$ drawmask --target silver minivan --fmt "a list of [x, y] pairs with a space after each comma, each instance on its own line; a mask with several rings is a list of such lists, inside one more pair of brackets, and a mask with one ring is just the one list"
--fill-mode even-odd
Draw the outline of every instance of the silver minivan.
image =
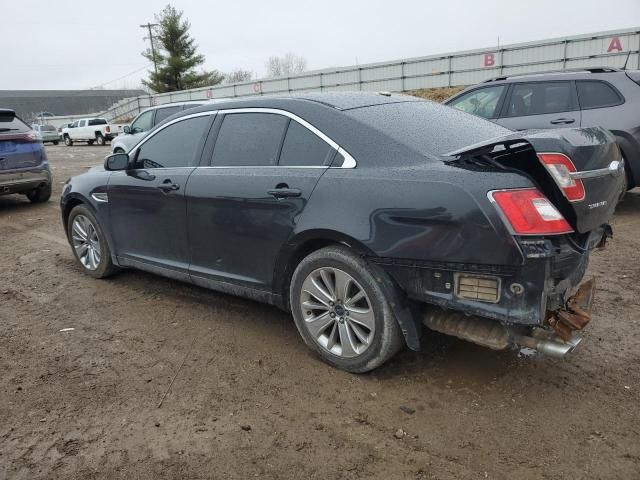
[[32, 124], [31, 128], [41, 136], [43, 144], [44, 143], [50, 142], [57, 146], [60, 140], [58, 132], [55, 126], [46, 124], [44, 125], [36, 124]]

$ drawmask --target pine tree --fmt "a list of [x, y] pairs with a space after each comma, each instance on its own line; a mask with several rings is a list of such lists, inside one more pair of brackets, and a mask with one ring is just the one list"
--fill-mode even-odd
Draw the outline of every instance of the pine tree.
[[189, 34], [190, 24], [187, 19], [183, 19], [183, 11], [179, 11], [171, 5], [167, 5], [160, 14], [155, 16], [158, 26], [157, 33], [154, 37], [155, 57], [151, 48], [141, 54], [151, 61], [157, 63], [157, 72], [149, 72], [149, 80], [143, 80], [143, 84], [155, 92], [161, 93], [214, 85], [221, 83], [225, 76], [217, 71], [196, 71], [196, 67], [204, 63], [204, 56], [197, 53], [197, 46]]

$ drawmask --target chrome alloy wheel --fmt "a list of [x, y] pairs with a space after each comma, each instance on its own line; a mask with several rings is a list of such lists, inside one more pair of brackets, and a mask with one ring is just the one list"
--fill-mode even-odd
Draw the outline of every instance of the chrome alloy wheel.
[[89, 270], [96, 270], [100, 264], [101, 256], [101, 251], [100, 242], [96, 228], [90, 220], [85, 215], [78, 215], [73, 219], [72, 230], [72, 242], [77, 256], [83, 266]]
[[375, 331], [375, 316], [368, 297], [364, 290], [351, 275], [341, 270], [329, 267], [324, 267], [312, 271], [303, 282], [300, 300], [300, 305], [306, 328], [318, 344], [335, 355], [346, 358], [354, 357], [361, 354], [369, 347], [373, 340]]

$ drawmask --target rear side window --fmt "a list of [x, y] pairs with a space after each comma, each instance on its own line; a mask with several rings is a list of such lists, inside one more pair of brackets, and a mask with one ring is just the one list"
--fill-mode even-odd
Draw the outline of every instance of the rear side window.
[[[411, 101], [400, 103], [394, 103], [358, 108], [346, 111], [345, 114], [376, 130], [381, 134], [386, 136], [419, 153], [439, 156], [466, 146], [500, 136], [506, 135], [513, 132], [489, 121], [437, 103], [424, 101]], [[390, 162], [396, 161], [401, 163], [401, 159], [389, 159]]]
[[497, 115], [496, 109], [502, 94], [505, 89], [505, 85], [496, 85], [498, 86], [487, 87], [472, 91], [457, 98], [448, 104], [450, 106], [468, 113], [480, 116], [484, 118], [495, 118]]
[[136, 156], [136, 167], [148, 169], [155, 168], [164, 168], [187, 167], [193, 164], [206, 128], [210, 119], [208, 115], [188, 119], [174, 123], [160, 130], [140, 147]]
[[555, 113], [571, 111], [575, 110], [571, 83], [567, 81], [562, 81], [558, 82], [540, 82], [520, 84], [514, 85], [507, 107], [505, 116], [512, 117]]
[[91, 119], [88, 121], [88, 125], [91, 126], [103, 125], [107, 125], [109, 123], [104, 119]]
[[276, 164], [280, 147], [288, 122], [288, 118], [281, 115], [258, 113], [243, 113], [239, 114], [225, 114], [213, 151], [212, 165], [217, 166], [271, 166]]
[[182, 106], [175, 106], [171, 107], [161, 108], [156, 111], [155, 124], [158, 124], [170, 116], [182, 110]]
[[577, 81], [577, 87], [580, 105], [582, 109], [600, 108], [614, 106], [623, 103], [623, 100], [617, 92], [608, 84], [602, 81]]
[[0, 112], [0, 134], [4, 133], [13, 132], [27, 132], [31, 130], [29, 126], [17, 117], [12, 113], [6, 113]]
[[326, 142], [297, 122], [292, 120], [289, 124], [280, 156], [279, 165], [284, 166], [321, 166], [327, 163], [333, 150]]

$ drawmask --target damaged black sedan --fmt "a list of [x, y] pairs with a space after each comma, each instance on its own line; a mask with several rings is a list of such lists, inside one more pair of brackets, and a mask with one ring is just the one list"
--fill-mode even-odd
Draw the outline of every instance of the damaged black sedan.
[[128, 153], [108, 156], [103, 166], [68, 180], [61, 199], [63, 222], [76, 259], [88, 274], [101, 279], [123, 268], [141, 269], [209, 288], [273, 304], [291, 312], [304, 342], [329, 364], [353, 372], [366, 372], [382, 364], [406, 344], [415, 351], [421, 347], [423, 326], [493, 348], [526, 347], [560, 357], [575, 347], [589, 319], [594, 283], [583, 281], [591, 249], [603, 247], [610, 232], [608, 223], [625, 186], [623, 160], [610, 132], [597, 128], [516, 133], [476, 117], [441, 105], [401, 95], [357, 93], [351, 94], [309, 94], [299, 97], [247, 99], [206, 105], [164, 120]]

